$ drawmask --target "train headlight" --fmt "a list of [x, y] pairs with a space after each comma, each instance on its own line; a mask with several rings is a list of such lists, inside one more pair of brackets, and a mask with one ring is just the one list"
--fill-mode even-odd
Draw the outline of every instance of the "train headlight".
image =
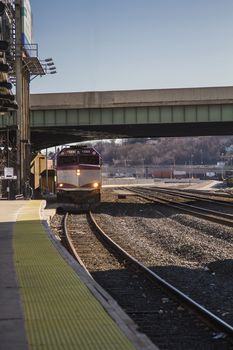
[[97, 182], [93, 183], [93, 187], [96, 188], [100, 187], [99, 186], [99, 184], [100, 183]]
[[80, 169], [77, 169], [76, 171], [76, 175], [79, 176], [80, 176]]
[[59, 186], [60, 188], [63, 187], [63, 183], [60, 183]]

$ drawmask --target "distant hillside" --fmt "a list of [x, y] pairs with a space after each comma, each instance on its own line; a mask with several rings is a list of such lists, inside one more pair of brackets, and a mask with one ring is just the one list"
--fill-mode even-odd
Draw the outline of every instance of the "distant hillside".
[[144, 164], [164, 165], [173, 164], [195, 164], [215, 164], [220, 161], [224, 160], [229, 163], [232, 163], [233, 153], [233, 147], [229, 147], [233, 144], [233, 136], [210, 136], [206, 137], [197, 137], [175, 138], [142, 139], [124, 139], [121, 141], [97, 142], [95, 146], [101, 154], [105, 163], [112, 165], [125, 165], [125, 163], [133, 165]]

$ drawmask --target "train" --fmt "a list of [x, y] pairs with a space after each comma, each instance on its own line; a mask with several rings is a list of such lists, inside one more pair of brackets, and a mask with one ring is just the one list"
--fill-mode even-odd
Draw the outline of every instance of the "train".
[[56, 160], [56, 182], [57, 202], [58, 208], [71, 210], [74, 209], [88, 210], [93, 208], [101, 202], [101, 195], [102, 179], [101, 175], [102, 167], [102, 159], [100, 155], [94, 147], [82, 146], [70, 146], [62, 149], [58, 154]]

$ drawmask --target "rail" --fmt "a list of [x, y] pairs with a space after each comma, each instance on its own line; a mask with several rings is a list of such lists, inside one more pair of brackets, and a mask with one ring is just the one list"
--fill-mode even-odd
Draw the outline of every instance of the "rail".
[[[229, 337], [230, 342], [233, 342], [233, 327], [198, 303], [192, 299], [187, 295], [169, 283], [144, 265], [136, 259], [123, 249], [106, 234], [97, 223], [94, 218], [93, 213], [89, 212], [88, 215], [91, 223], [105, 241], [119, 254], [126, 260], [133, 264], [146, 275], [149, 280], [156, 283], [160, 287], [168, 294], [186, 308], [193, 312], [207, 324], [216, 330], [223, 333]], [[69, 231], [65, 228], [64, 233], [65, 231], [67, 235]], [[71, 243], [72, 250], [74, 250], [74, 247]], [[73, 255], [76, 256], [76, 252], [73, 252]], [[67, 220], [64, 220], [65, 225]]]

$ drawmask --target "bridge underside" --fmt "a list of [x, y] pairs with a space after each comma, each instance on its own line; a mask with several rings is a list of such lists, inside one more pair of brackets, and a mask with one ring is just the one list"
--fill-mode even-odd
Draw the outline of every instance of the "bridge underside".
[[111, 108], [97, 108], [54, 110], [31, 111], [31, 139], [36, 149], [67, 143], [84, 141], [98, 139], [108, 139], [134, 137], [167, 137], [221, 135], [233, 135], [233, 104], [198, 104], [196, 105], [170, 106], [125, 107]]
[[163, 124], [157, 124], [123, 125], [85, 126], [74, 128], [76, 127], [56, 127], [58, 128], [51, 127], [32, 129], [31, 136], [33, 147], [36, 150], [44, 148], [68, 143], [77, 142], [106, 139], [148, 137], [176, 137], [199, 136], [224, 135], [233, 135], [233, 122], [229, 122], [209, 123], [205, 122], [203, 123], [189, 123], [187, 124], [175, 123], [171, 125]]

